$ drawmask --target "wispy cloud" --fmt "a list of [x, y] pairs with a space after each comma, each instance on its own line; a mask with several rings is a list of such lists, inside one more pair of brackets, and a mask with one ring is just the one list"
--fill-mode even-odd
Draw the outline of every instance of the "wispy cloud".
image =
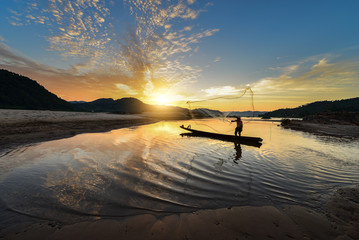
[[[158, 88], [169, 87], [179, 83], [184, 84], [195, 81], [201, 70], [196, 67], [189, 66], [185, 60], [203, 38], [210, 37], [220, 29], [211, 29], [197, 30], [191, 25], [180, 30], [172, 28], [174, 21], [191, 21], [198, 18], [203, 9], [193, 9], [195, 0], [181, 1], [158, 1], [126, 0], [122, 3], [93, 0], [52, 0], [47, 4], [36, 1], [28, 1], [28, 7], [23, 14], [13, 10], [13, 23], [18, 25], [27, 24], [44, 24], [50, 29], [51, 35], [47, 38], [49, 42], [49, 50], [59, 52], [65, 57], [80, 57], [87, 60], [71, 68], [73, 74], [86, 74], [93, 72], [105, 73], [109, 71], [118, 75], [127, 82], [116, 81], [112, 84], [117, 90], [121, 89], [129, 94], [142, 94], [150, 89], [154, 91]], [[123, 24], [115, 25], [116, 13], [111, 12], [110, 4], [123, 4], [128, 8], [135, 20], [135, 27], [128, 26], [127, 30], [113, 31]]]
[[46, 65], [38, 63], [24, 56], [12, 49], [7, 45], [4, 43], [0, 43], [0, 67], [5, 68], [9, 68], [13, 67], [19, 69], [35, 70], [44, 74], [48, 74], [49, 73], [53, 74], [58, 72], [58, 69], [50, 67]]
[[5, 44], [0, 43], [0, 69], [7, 69], [27, 76], [35, 80], [57, 95], [68, 100], [94, 100], [94, 99], [107, 97], [118, 98], [125, 95], [135, 95], [139, 93], [129, 85], [133, 84], [133, 80], [121, 72], [114, 69], [99, 72], [94, 69], [93, 71], [82, 71], [82, 66], [87, 68], [87, 64], [78, 64], [68, 69], [64, 69], [48, 66], [49, 65], [39, 63], [19, 53]]
[[127, 85], [121, 83], [117, 83], [116, 86], [118, 88], [124, 91], [125, 91], [125, 93], [130, 95], [134, 95], [138, 94], [138, 92], [134, 90], [130, 87]]
[[222, 60], [222, 57], [219, 57], [219, 56], [215, 58], [213, 62], [218, 62]]
[[312, 69], [317, 68], [321, 68], [330, 66], [332, 65], [327, 63], [327, 59], [325, 58], [324, 58], [322, 59], [316, 64], [312, 66]]
[[[299, 64], [286, 67], [286, 71], [281, 75], [277, 77], [266, 77], [253, 84], [252, 83], [253, 89], [257, 95], [263, 98], [275, 98], [282, 97], [290, 99], [294, 97], [308, 101], [322, 99], [335, 99], [355, 97], [359, 91], [359, 86], [358, 82], [359, 74], [357, 70], [359, 67], [359, 61], [334, 61], [330, 63], [327, 58], [322, 58], [318, 60], [311, 58], [310, 60], [302, 61]], [[297, 101], [297, 106], [304, 102]]]
[[218, 87], [213, 87], [206, 89], [200, 90], [203, 92], [205, 92], [207, 97], [222, 96], [236, 95], [243, 91], [243, 89], [241, 89], [231, 86], [220, 86]]

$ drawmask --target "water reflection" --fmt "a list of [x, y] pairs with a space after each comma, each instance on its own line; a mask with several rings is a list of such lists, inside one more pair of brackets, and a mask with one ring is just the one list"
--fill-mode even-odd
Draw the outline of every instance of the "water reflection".
[[[155, 124], [113, 131], [108, 133], [78, 135], [72, 138], [43, 143], [0, 157], [0, 196], [9, 209], [33, 216], [71, 222], [89, 216], [122, 216], [138, 214], [148, 211], [155, 212], [187, 212], [197, 209], [249, 205], [259, 205], [293, 203], [314, 207], [318, 207], [331, 188], [359, 183], [359, 168], [357, 143], [343, 143], [324, 141], [314, 136], [275, 127], [269, 122], [247, 122], [243, 135], [263, 137], [265, 144], [259, 148], [237, 143], [227, 142], [205, 138], [181, 137], [182, 130], [178, 126], [184, 122], [161, 122]], [[227, 126], [221, 126], [224, 133]]]
[[233, 161], [234, 163], [238, 164], [238, 161], [241, 159], [242, 155], [242, 151], [241, 146], [240, 144], [235, 142], [234, 145], [235, 153], [235, 157]]

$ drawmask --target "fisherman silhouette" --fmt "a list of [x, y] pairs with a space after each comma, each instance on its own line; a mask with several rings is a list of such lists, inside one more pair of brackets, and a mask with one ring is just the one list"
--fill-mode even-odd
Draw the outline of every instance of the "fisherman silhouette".
[[232, 120], [231, 122], [236, 122], [237, 124], [236, 128], [235, 129], [235, 135], [236, 137], [238, 133], [238, 136], [241, 136], [241, 133], [243, 129], [243, 123], [240, 117], [236, 117], [236, 120]]

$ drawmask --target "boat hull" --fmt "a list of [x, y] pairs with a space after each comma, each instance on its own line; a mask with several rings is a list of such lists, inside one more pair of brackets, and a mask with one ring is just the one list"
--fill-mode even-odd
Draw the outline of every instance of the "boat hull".
[[182, 125], [181, 128], [183, 129], [191, 132], [191, 135], [187, 134], [183, 134], [181, 135], [189, 136], [193, 136], [206, 137], [220, 140], [227, 141], [242, 143], [250, 143], [246, 145], [250, 145], [259, 146], [262, 144], [259, 142], [263, 141], [262, 138], [255, 137], [241, 136], [230, 135], [215, 133], [202, 131], [189, 128]]

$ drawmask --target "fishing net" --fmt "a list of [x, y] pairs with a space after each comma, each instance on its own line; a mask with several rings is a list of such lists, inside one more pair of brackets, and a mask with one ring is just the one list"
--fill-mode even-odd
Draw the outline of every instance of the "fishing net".
[[[216, 132], [226, 133], [230, 132], [234, 132], [234, 125], [231, 126], [233, 120], [238, 116], [243, 116], [243, 112], [246, 112], [246, 116], [253, 117], [255, 112], [254, 103], [254, 93], [250, 87], [246, 87], [246, 88], [236, 94], [229, 95], [225, 96], [219, 96], [196, 100], [187, 101], [186, 103], [188, 107], [191, 119], [191, 127], [196, 126], [203, 130], [207, 129]], [[247, 118], [244, 122], [245, 123], [249, 121]], [[219, 108], [225, 110], [215, 110]]]

